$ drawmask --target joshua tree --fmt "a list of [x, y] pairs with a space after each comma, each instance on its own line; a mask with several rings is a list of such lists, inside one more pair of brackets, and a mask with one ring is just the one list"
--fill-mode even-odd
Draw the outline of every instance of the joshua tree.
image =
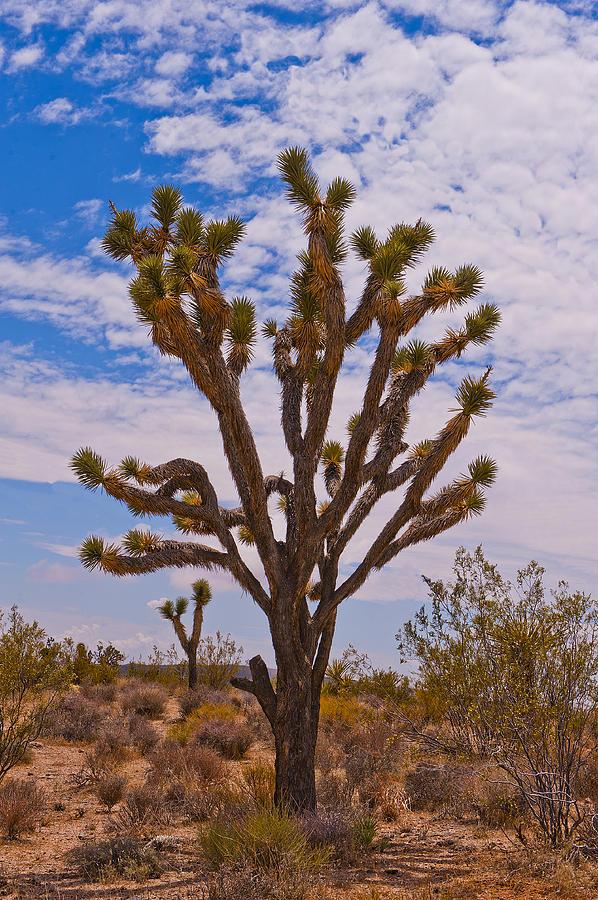
[[189, 600], [182, 596], [178, 597], [174, 603], [167, 599], [158, 609], [162, 617], [172, 622], [175, 632], [188, 661], [188, 688], [193, 691], [197, 686], [198, 675], [197, 668], [197, 651], [201, 635], [204, 608], [210, 601], [212, 596], [210, 587], [206, 579], [199, 579], [192, 584], [194, 608], [192, 633], [189, 637], [180, 617], [188, 610]]
[[[357, 229], [348, 242], [366, 266], [365, 289], [348, 317], [339, 267], [348, 251], [343, 240], [343, 216], [356, 194], [351, 184], [338, 176], [323, 193], [304, 149], [292, 148], [279, 155], [279, 167], [290, 202], [301, 212], [307, 243], [290, 284], [291, 313], [282, 325], [266, 320], [262, 333], [273, 341], [273, 368], [281, 386], [282, 428], [292, 467], [292, 477], [265, 474], [241, 399], [240, 378], [251, 362], [257, 331], [254, 304], [244, 296], [225, 300], [217, 273], [244, 233], [240, 218], [205, 222], [197, 210], [183, 205], [179, 190], [164, 185], [153, 191], [153, 224], [141, 227], [132, 211], [114, 209], [103, 247], [115, 260], [131, 259], [137, 271], [129, 290], [134, 309], [161, 353], [182, 360], [195, 387], [208, 398], [218, 420], [224, 451], [240, 502], [234, 509], [221, 505], [209, 474], [199, 462], [178, 458], [154, 467], [131, 456], [112, 469], [91, 448], [80, 449], [71, 462], [80, 482], [92, 490], [100, 486], [136, 514], [170, 516], [184, 535], [213, 535], [212, 542], [166, 540], [149, 530], [133, 529], [125, 535], [121, 547], [92, 535], [80, 547], [83, 565], [119, 575], [151, 572], [171, 566], [227, 570], [259, 606], [268, 620], [277, 666], [276, 690], [261, 656], [250, 660], [251, 678], [236, 678], [234, 684], [256, 696], [273, 729], [276, 748], [276, 800], [297, 808], [315, 807], [314, 759], [321, 685], [327, 667], [339, 604], [361, 587], [371, 571], [381, 568], [405, 548], [431, 538], [484, 509], [483, 489], [495, 480], [496, 464], [484, 455], [469, 464], [468, 472], [430, 496], [426, 491], [466, 435], [474, 417], [487, 413], [494, 395], [489, 385], [490, 368], [479, 377], [465, 377], [458, 389], [452, 417], [432, 438], [410, 448], [404, 439], [411, 401], [441, 364], [459, 358], [468, 345], [487, 343], [500, 319], [497, 308], [485, 302], [465, 317], [464, 324], [431, 344], [406, 338], [427, 313], [455, 308], [481, 291], [483, 277], [475, 266], [431, 269], [417, 295], [408, 295], [404, 276], [430, 245], [435, 235], [428, 223], [395, 224], [381, 240], [368, 225]], [[350, 419], [346, 447], [326, 438], [335, 390], [346, 353], [376, 324], [379, 333], [360, 409]], [[401, 488], [400, 502], [357, 566], [342, 575], [342, 553], [380, 499]], [[241, 554], [238, 542], [253, 542], [264, 572], [253, 573]], [[287, 520], [284, 535], [276, 535], [268, 505], [275, 494]], [[328, 500], [318, 503], [318, 468], [322, 465]]]

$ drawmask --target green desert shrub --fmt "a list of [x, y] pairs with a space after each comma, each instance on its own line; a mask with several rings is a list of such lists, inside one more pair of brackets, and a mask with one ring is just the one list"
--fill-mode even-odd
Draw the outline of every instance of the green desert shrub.
[[47, 799], [44, 790], [31, 780], [9, 778], [5, 780], [0, 787], [0, 827], [9, 839], [15, 839], [25, 832], [34, 830], [41, 822], [47, 807]]
[[150, 844], [130, 836], [119, 836], [103, 841], [93, 841], [74, 848], [67, 855], [68, 861], [75, 866], [84, 877], [93, 881], [111, 882], [115, 877], [119, 877], [139, 881], [158, 876], [164, 872], [167, 866], [165, 856]]
[[120, 703], [124, 712], [141, 716], [151, 719], [158, 719], [163, 715], [169, 695], [163, 686], [158, 684], [128, 684], [121, 694]]
[[72, 676], [72, 667], [63, 646], [51, 640], [37, 622], [27, 623], [14, 605], [8, 613], [0, 612], [0, 781], [11, 768], [20, 762], [33, 741], [37, 740], [60, 694], [70, 683]]
[[296, 819], [284, 810], [259, 808], [239, 817], [230, 817], [207, 824], [201, 832], [201, 846], [209, 864], [215, 868], [223, 866], [247, 865], [257, 872], [266, 873], [281, 878], [315, 872], [322, 868], [329, 858], [329, 851], [321, 847], [312, 847]]

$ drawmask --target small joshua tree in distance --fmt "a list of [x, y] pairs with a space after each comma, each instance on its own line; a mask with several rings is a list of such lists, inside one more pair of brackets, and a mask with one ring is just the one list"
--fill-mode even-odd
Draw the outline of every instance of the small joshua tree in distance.
[[212, 598], [211, 589], [206, 579], [199, 579], [192, 584], [194, 608], [193, 617], [193, 627], [190, 635], [187, 634], [186, 628], [181, 619], [189, 607], [189, 600], [181, 595], [174, 601], [167, 600], [157, 608], [162, 617], [172, 622], [175, 632], [188, 661], [188, 688], [193, 691], [197, 686], [198, 677], [197, 662], [197, 652], [202, 630], [204, 608]]

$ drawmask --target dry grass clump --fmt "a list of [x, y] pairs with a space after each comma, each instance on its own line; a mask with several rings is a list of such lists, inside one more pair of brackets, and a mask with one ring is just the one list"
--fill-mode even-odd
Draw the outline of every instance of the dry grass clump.
[[92, 881], [111, 882], [116, 876], [142, 882], [149, 878], [159, 876], [167, 869], [166, 857], [154, 847], [131, 836], [120, 836], [103, 841], [89, 842], [80, 847], [73, 848], [67, 855], [68, 861], [77, 867], [81, 875]]
[[127, 783], [127, 778], [121, 775], [113, 774], [111, 775], [106, 775], [98, 779], [95, 785], [95, 792], [101, 804], [107, 808], [109, 813], [114, 806], [122, 800], [124, 796]]
[[142, 831], [147, 827], [159, 825], [171, 825], [175, 818], [175, 811], [167, 799], [166, 792], [159, 784], [148, 782], [141, 785], [135, 785], [128, 790], [121, 806], [112, 821], [112, 828], [116, 833]]
[[276, 773], [273, 764], [257, 763], [247, 766], [242, 770], [240, 778], [240, 784], [242, 789], [255, 806], [268, 808], [272, 806], [274, 797]]
[[150, 752], [158, 743], [160, 739], [159, 734], [151, 723], [143, 716], [134, 713], [129, 716], [127, 725], [130, 744], [143, 754]]
[[408, 769], [404, 775], [404, 789], [413, 809], [436, 811], [454, 808], [456, 802], [463, 799], [464, 791], [463, 773], [455, 767], [441, 762], [430, 762], [421, 760], [413, 767]]
[[99, 725], [109, 714], [108, 708], [99, 704], [96, 700], [72, 690], [59, 700], [55, 708], [51, 711], [44, 729], [44, 734], [70, 741], [91, 741], [95, 739]]
[[315, 879], [313, 873], [307, 873], [298, 878], [292, 876], [278, 877], [266, 872], [256, 872], [251, 865], [235, 865], [233, 866], [224, 866], [212, 874], [207, 882], [205, 900], [305, 900], [313, 896], [311, 889]]
[[300, 826], [311, 846], [326, 849], [330, 855], [345, 864], [355, 864], [363, 854], [372, 848], [378, 829], [378, 823], [367, 811], [353, 807], [337, 807], [319, 811], [302, 817]]
[[47, 800], [45, 792], [33, 780], [15, 779], [6, 779], [0, 787], [0, 827], [9, 839], [17, 839], [23, 832], [32, 831], [41, 823], [47, 807]]
[[236, 720], [215, 720], [205, 722], [196, 729], [192, 741], [197, 744], [204, 744], [217, 750], [228, 760], [242, 760], [255, 741], [254, 734], [245, 722]]
[[127, 684], [121, 693], [120, 699], [121, 707], [125, 713], [131, 713], [151, 719], [157, 719], [163, 716], [169, 696], [168, 692], [162, 685], [154, 683], [141, 684]]
[[321, 870], [329, 858], [329, 851], [323, 848], [311, 846], [298, 820], [283, 810], [258, 808], [240, 815], [231, 815], [209, 823], [203, 828], [200, 837], [201, 846], [207, 861], [215, 869], [237, 867], [250, 867], [254, 872], [271, 877], [284, 883], [314, 874]]
[[230, 705], [232, 698], [230, 694], [224, 691], [209, 687], [205, 685], [200, 685], [195, 689], [186, 691], [177, 698], [181, 711], [182, 716], [185, 718], [206, 703], [210, 703], [215, 706], [226, 706]]
[[377, 773], [368, 779], [361, 789], [359, 796], [368, 807], [376, 810], [381, 818], [389, 822], [397, 822], [411, 807], [411, 801], [404, 788], [402, 776], [396, 772], [383, 772]]

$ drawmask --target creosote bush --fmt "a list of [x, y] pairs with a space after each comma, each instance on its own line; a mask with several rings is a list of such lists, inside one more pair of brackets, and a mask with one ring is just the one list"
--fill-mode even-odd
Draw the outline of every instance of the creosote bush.
[[84, 877], [93, 881], [110, 882], [117, 877], [140, 881], [159, 876], [167, 867], [165, 855], [145, 842], [130, 836], [121, 836], [102, 841], [92, 841], [71, 850], [67, 855], [69, 862], [76, 866]]
[[50, 714], [45, 729], [45, 733], [65, 740], [74, 742], [95, 740], [99, 726], [110, 715], [107, 707], [99, 704], [96, 698], [79, 694], [73, 689], [60, 699]]
[[590, 727], [598, 712], [598, 610], [588, 595], [570, 590], [564, 581], [547, 598], [543, 582], [544, 569], [533, 561], [518, 573], [516, 591], [484, 557], [481, 546], [472, 555], [460, 547], [454, 562], [455, 582], [447, 584], [426, 578], [432, 603], [430, 612], [424, 606], [398, 637], [403, 651], [418, 659], [420, 688], [435, 697], [440, 720], [432, 731], [397, 708], [406, 735], [434, 749], [465, 756], [489, 757], [517, 790], [548, 842], [555, 847], [565, 841], [582, 821], [583, 813], [576, 796], [576, 785], [585, 760], [595, 751]]
[[207, 860], [214, 868], [236, 865], [248, 865], [256, 871], [283, 879], [319, 871], [329, 859], [329, 852], [321, 847], [311, 848], [298, 821], [285, 810], [257, 808], [242, 816], [233, 816], [207, 824], [201, 831], [200, 843]]
[[0, 787], [0, 827], [9, 839], [18, 838], [22, 833], [33, 830], [43, 822], [43, 818], [47, 808], [47, 798], [44, 790], [32, 780], [16, 779], [11, 778], [4, 781]]
[[0, 782], [10, 769], [21, 761], [33, 741], [39, 737], [58, 698], [72, 680], [72, 668], [63, 645], [50, 639], [36, 621], [27, 624], [14, 605], [8, 613], [0, 612]]
[[255, 741], [253, 732], [245, 722], [234, 720], [215, 720], [205, 722], [196, 729], [192, 737], [193, 743], [205, 744], [215, 749], [227, 759], [234, 760], [242, 760]]
[[158, 719], [163, 715], [169, 695], [163, 686], [156, 684], [130, 684], [121, 692], [120, 701], [123, 712], [146, 717], [152, 719]]
[[121, 775], [113, 774], [103, 776], [98, 779], [95, 785], [95, 792], [99, 800], [107, 809], [109, 813], [114, 806], [122, 800], [124, 796], [127, 784], [127, 778]]

